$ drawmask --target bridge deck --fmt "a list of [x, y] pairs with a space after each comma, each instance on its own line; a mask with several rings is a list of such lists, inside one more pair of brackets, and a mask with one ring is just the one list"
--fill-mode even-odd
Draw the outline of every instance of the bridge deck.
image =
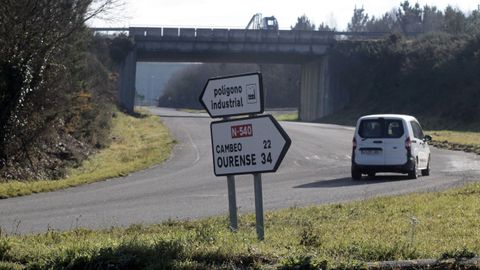
[[329, 47], [336, 42], [333, 32], [280, 30], [276, 31], [264, 30], [227, 29], [181, 28], [142, 28], [134, 27], [129, 29], [129, 34], [134, 38], [135, 42], [137, 57], [139, 61], [176, 61], [181, 62], [185, 61], [206, 62], [258, 62], [281, 63], [302, 63], [311, 61], [311, 57], [320, 57], [324, 55]]

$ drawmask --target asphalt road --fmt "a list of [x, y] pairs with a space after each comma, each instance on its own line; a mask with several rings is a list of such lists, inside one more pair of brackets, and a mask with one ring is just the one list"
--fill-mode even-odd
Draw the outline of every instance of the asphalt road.
[[[128, 176], [56, 192], [46, 193], [4, 200], [0, 200], [0, 226], [4, 232], [13, 233], [43, 232], [49, 229], [66, 230], [78, 227], [99, 228], [156, 223], [171, 219], [192, 219], [216, 215], [228, 215], [228, 205], [226, 177], [215, 177], [213, 171], [209, 124], [211, 120], [206, 114], [193, 114], [166, 109], [155, 108], [151, 110], [160, 116], [179, 142], [169, 160], [163, 164]], [[277, 173], [263, 174], [263, 197], [265, 210], [359, 200], [371, 197], [422, 191], [433, 191], [461, 185], [467, 182], [480, 180], [480, 156], [461, 152], [432, 149], [431, 175], [414, 180], [399, 175], [381, 175], [373, 179], [354, 181], [350, 180], [350, 157], [353, 128], [321, 124], [281, 122], [292, 140], [292, 145]], [[237, 202], [240, 212], [254, 212], [253, 178], [250, 174], [236, 177]]]

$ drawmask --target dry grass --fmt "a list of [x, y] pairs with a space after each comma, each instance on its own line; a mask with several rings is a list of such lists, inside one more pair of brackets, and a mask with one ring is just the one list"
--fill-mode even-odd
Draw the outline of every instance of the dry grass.
[[475, 153], [480, 154], [480, 132], [470, 132], [456, 131], [443, 130], [439, 131], [430, 131], [425, 133], [432, 134], [433, 140], [431, 144], [437, 147], [451, 150], [455, 150]]
[[141, 170], [162, 162], [168, 158], [175, 142], [161, 122], [159, 117], [150, 115], [145, 115], [136, 118], [122, 113], [117, 113], [117, 117], [113, 119], [113, 125], [111, 134], [112, 144], [107, 148], [102, 150], [87, 160], [78, 168], [70, 170], [67, 178], [59, 180], [25, 181], [11, 181], [0, 184], [0, 198], [7, 198], [32, 194], [33, 193], [53, 191], [66, 188], [99, 181], [120, 176], [124, 176], [131, 172]]
[[294, 208], [265, 213], [265, 240], [261, 242], [256, 240], [254, 215], [240, 215], [238, 232], [233, 233], [228, 230], [228, 220], [224, 217], [217, 217], [196, 221], [169, 221], [162, 224], [149, 226], [133, 225], [128, 228], [113, 228], [97, 231], [78, 228], [69, 232], [49, 232], [27, 236], [12, 236], [0, 235], [0, 265], [33, 269], [106, 269], [160, 269], [336, 269], [364, 269], [365, 262], [394, 260], [471, 257], [480, 254], [480, 226], [478, 219], [480, 212], [480, 183], [475, 183], [462, 188], [433, 193], [424, 193], [369, 199], [365, 201], [303, 208]]

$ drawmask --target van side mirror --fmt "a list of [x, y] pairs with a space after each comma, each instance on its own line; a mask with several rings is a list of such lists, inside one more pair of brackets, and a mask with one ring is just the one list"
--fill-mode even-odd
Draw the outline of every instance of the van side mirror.
[[428, 142], [432, 141], [432, 137], [429, 135], [425, 135], [423, 140], [426, 142]]

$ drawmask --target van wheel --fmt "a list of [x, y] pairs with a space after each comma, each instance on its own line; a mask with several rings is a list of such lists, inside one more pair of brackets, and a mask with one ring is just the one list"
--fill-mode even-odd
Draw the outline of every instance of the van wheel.
[[362, 175], [360, 171], [353, 169], [351, 171], [351, 176], [353, 180], [361, 180]]
[[421, 170], [421, 175], [424, 176], [429, 176], [430, 174], [429, 161], [427, 164], [427, 168], [423, 170]]
[[415, 163], [411, 171], [408, 172], [408, 177], [411, 179], [417, 179], [418, 176], [416, 167], [417, 167]]

